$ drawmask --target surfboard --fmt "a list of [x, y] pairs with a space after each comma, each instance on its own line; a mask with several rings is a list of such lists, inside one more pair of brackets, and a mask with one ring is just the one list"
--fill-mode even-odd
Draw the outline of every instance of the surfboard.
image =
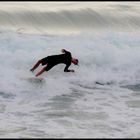
[[32, 77], [27, 77], [26, 80], [33, 83], [44, 83], [45, 81], [45, 79], [44, 78]]
[[45, 78], [38, 77], [26, 76], [27, 77], [22, 77], [21, 80], [24, 80], [31, 83], [40, 84], [45, 83]]

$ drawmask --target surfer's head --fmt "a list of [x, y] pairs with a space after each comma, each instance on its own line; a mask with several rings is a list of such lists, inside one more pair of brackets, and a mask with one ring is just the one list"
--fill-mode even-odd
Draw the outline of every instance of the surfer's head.
[[79, 63], [78, 59], [74, 58], [72, 58], [72, 63], [76, 65], [78, 65], [78, 61]]

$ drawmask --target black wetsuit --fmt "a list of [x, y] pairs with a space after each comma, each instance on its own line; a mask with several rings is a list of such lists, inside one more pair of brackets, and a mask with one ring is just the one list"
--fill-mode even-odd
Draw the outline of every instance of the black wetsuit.
[[46, 71], [48, 71], [54, 66], [61, 63], [67, 64], [66, 65], [65, 69], [64, 67], [64, 72], [70, 72], [70, 70], [68, 70], [68, 68], [71, 64], [71, 58], [72, 60], [71, 53], [65, 50], [63, 51], [66, 53], [58, 55], [54, 55], [48, 56], [42, 59], [41, 58], [42, 65], [46, 65], [47, 63]]

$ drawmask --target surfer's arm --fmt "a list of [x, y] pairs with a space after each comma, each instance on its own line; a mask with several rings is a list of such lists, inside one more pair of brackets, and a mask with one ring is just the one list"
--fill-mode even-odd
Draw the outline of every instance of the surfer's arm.
[[70, 52], [64, 49], [62, 49], [61, 52], [67, 54], [72, 54]]

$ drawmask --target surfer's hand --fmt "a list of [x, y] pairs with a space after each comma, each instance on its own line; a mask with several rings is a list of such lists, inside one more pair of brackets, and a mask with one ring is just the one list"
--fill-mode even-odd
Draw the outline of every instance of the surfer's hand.
[[74, 70], [70, 70], [72, 72], [76, 72]]

